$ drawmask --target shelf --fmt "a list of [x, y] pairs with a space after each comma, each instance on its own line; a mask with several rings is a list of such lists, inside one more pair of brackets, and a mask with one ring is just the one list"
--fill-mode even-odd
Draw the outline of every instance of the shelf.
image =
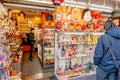
[[[79, 75], [80, 76], [70, 77], [69, 77], [64, 80], [85, 80], [83, 79], [81, 78], [85, 77], [86, 78], [86, 77], [95, 75], [96, 73], [94, 71], [93, 73], [89, 73], [83, 76]], [[56, 73], [55, 75], [57, 79], [55, 80], [61, 80], [61, 79]], [[84, 79], [86, 80], [88, 79]], [[90, 80], [92, 80], [91, 78]]]
[[89, 45], [94, 44], [98, 44], [94, 42], [92, 43], [87, 42], [77, 43], [71, 43], [63, 41], [59, 41], [60, 43], [64, 43], [65, 44], [66, 43], [68, 45], [80, 45], [91, 44]]
[[91, 55], [83, 55], [79, 56], [75, 57], [77, 56], [73, 57], [57, 57], [60, 59], [67, 59], [74, 58], [78, 58], [90, 56], [93, 56], [93, 54]]
[[104, 33], [102, 32], [92, 32], [91, 35], [104, 35]]
[[45, 57], [54, 56], [54, 54], [48, 54], [46, 55], [44, 54]]
[[50, 50], [54, 49], [54, 47], [50, 47], [46, 48], [44, 47], [45, 50]]
[[91, 76], [97, 74], [94, 72], [92, 73], [87, 73], [86, 75], [82, 76], [77, 76], [68, 78], [66, 79], [73, 80], [84, 77]]
[[90, 33], [88, 34], [97, 35], [103, 35], [104, 33], [105, 32], [92, 31], [57, 31], [61, 34], [69, 34], [67, 35], [71, 34], [74, 35], [72, 34], [80, 35], [84, 35]]
[[54, 64], [46, 64], [48, 65], [44, 64], [44, 69], [53, 68], [54, 68]]

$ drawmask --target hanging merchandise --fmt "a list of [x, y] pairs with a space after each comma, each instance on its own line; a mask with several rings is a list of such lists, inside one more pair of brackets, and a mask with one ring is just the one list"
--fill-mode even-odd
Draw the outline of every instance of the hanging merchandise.
[[[69, 6], [56, 6], [56, 11], [55, 16], [56, 14], [56, 21], [55, 19], [56, 24], [56, 28], [57, 30], [61, 30], [70, 31], [68, 30], [73, 31], [77, 30], [79, 31], [86, 30], [84, 31], [88, 30], [86, 31], [92, 31], [96, 30], [97, 31], [102, 31], [100, 30], [104, 28], [102, 28], [104, 23], [105, 23], [105, 18], [108, 18], [103, 16], [101, 11], [99, 11], [87, 9], [74, 8]], [[95, 26], [100, 26], [97, 28], [93, 27]]]
[[0, 10], [0, 14], [1, 12], [0, 17], [0, 80], [11, 80], [15, 79], [17, 80], [21, 80], [21, 74], [20, 76], [21, 70], [21, 65], [22, 55], [22, 51], [20, 47], [20, 42], [18, 37], [17, 39], [15, 35], [15, 31], [14, 29], [15, 25], [14, 20], [12, 20], [11, 12], [8, 14], [10, 15], [2, 14], [3, 11], [4, 13], [6, 12], [2, 10], [6, 10], [1, 8], [5, 8], [0, 4], [1, 9]]
[[5, 46], [6, 42], [6, 36], [5, 38], [6, 34], [5, 36], [5, 31], [6, 30], [0, 29], [0, 77], [1, 75], [0, 80], [9, 80], [10, 74], [10, 69], [9, 68], [11, 64], [11, 60], [7, 58], [10, 57], [11, 53], [12, 52], [7, 51], [6, 47], [5, 49], [6, 45]]

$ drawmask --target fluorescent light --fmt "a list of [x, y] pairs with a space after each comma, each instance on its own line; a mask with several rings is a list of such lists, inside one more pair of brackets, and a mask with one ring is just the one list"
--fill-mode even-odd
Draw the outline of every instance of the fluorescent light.
[[3, 5], [8, 6], [16, 7], [25, 8], [35, 9], [46, 10], [46, 9], [49, 10], [54, 11], [56, 9], [52, 8], [42, 7], [29, 5], [21, 4], [8, 3], [3, 3]]
[[91, 7], [98, 7], [103, 8], [112, 9], [112, 7], [107, 6], [103, 6], [92, 4], [91, 3]]
[[70, 4], [69, 4], [64, 3], [60, 5], [65, 6], [69, 6], [79, 8], [86, 8], [86, 6], [81, 6]]
[[49, 1], [45, 1], [45, 0], [44, 1], [40, 0], [24, 0], [27, 1], [34, 2], [46, 4], [53, 4], [53, 3]]
[[93, 7], [89, 8], [93, 10], [98, 10], [108, 12], [112, 12], [112, 10], [103, 9], [97, 8], [91, 8]]

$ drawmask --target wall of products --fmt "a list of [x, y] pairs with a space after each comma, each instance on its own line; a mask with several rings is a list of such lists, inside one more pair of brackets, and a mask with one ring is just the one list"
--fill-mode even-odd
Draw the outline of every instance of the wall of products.
[[[101, 11], [99, 11], [87, 9], [74, 8], [69, 6], [56, 6], [56, 13], [55, 11], [56, 18], [55, 20], [56, 24], [55, 43], [55, 74], [58, 80], [75, 80], [75, 79], [79, 80], [83, 78], [84, 77], [86, 77], [87, 78], [82, 80], [86, 80], [89, 77], [92, 80], [95, 80], [91, 78], [95, 75], [95, 67], [93, 63], [93, 57], [95, 48], [99, 37], [104, 34], [104, 30], [103, 28], [104, 24], [107, 19], [107, 17], [103, 16]], [[87, 77], [85, 76], [89, 76]]]
[[11, 12], [8, 12], [7, 9], [3, 8], [5, 7], [0, 4], [0, 9], [1, 7], [0, 12], [0, 80], [19, 80], [23, 79], [21, 77], [21, 69], [22, 53], [22, 49], [20, 47], [20, 43], [21, 43], [19, 38], [15, 35], [13, 30], [15, 26], [15, 24], [14, 20], [11, 19], [12, 15], [11, 17]]

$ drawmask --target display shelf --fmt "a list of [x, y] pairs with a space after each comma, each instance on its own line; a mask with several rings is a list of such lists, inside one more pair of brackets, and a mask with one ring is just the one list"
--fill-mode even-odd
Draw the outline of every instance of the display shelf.
[[[58, 79], [59, 80], [72, 80], [76, 79], [80, 80], [79, 79], [87, 76], [87, 77], [94, 74], [95, 70], [95, 66], [93, 64], [93, 56], [96, 45], [97, 42], [100, 36], [104, 34], [103, 32], [76, 32], [72, 31], [68, 32], [69, 31], [65, 32], [65, 31], [60, 32], [60, 31], [55, 33], [55, 73]], [[62, 76], [60, 76], [60, 74], [64, 75]], [[60, 71], [61, 73], [59, 73]]]
[[55, 48], [53, 47], [46, 47], [43, 49], [47, 50], [51, 50]]
[[52, 57], [50, 56], [54, 57], [54, 54], [44, 54], [45, 57]]
[[96, 73], [94, 72], [89, 74], [83, 75], [75, 76], [71, 78], [71, 77], [65, 79], [61, 79], [56, 73], [55, 75], [56, 79], [54, 80], [96, 80], [95, 75], [96, 77]]
[[68, 31], [62, 30], [63, 31], [59, 30], [55, 30], [59, 33], [60, 33], [64, 34], [62, 33], [66, 34], [70, 34], [74, 35], [72, 34], [84, 35], [88, 33], [88, 34], [99, 35], [103, 35], [105, 33], [103, 32], [98, 31], [92, 30], [94, 31], [82, 31], [84, 30], [79, 31], [73, 30], [69, 31], [68, 29]]
[[[42, 65], [44, 69], [49, 68], [53, 67], [51, 68], [55, 67], [53, 66], [54, 64], [53, 59], [54, 61], [53, 57], [54, 59], [54, 34], [55, 30], [53, 29], [45, 29], [47, 28], [40, 30], [41, 31], [37, 33], [39, 33], [38, 36], [39, 34], [38, 39], [41, 39], [37, 41], [39, 41], [38, 48], [38, 54], [40, 57], [39, 56]], [[52, 62], [52, 66], [50, 66], [51, 64]]]
[[54, 67], [54, 64], [47, 64], [49, 65], [44, 65], [45, 70], [46, 69], [49, 69]]
[[59, 43], [66, 45], [85, 45], [90, 44], [88, 45], [93, 45], [98, 44], [94, 42], [93, 44], [93, 42], [89, 43], [91, 42], [86, 43], [86, 42], [74, 43], [62, 41], [59, 41]]
[[93, 54], [89, 55], [83, 55], [72, 57], [57, 57], [60, 59], [65, 59], [76, 58], [80, 58], [89, 56], [93, 56]]

